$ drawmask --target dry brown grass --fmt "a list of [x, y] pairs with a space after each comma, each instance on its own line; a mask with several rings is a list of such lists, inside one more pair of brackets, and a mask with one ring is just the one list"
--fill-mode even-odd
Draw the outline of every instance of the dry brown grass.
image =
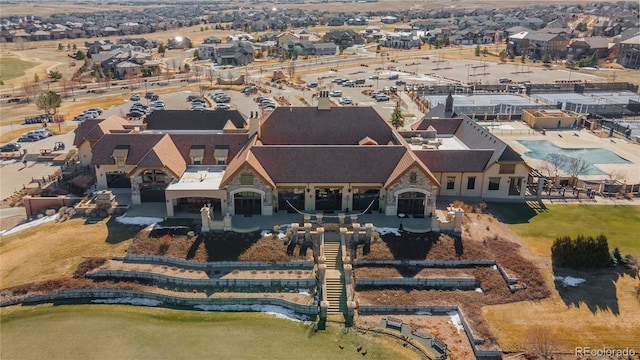
[[78, 266], [86, 257], [100, 257], [123, 256], [137, 227], [120, 225], [106, 219], [94, 224], [85, 223], [85, 219], [70, 219], [63, 223], [51, 222], [0, 238], [0, 283], [3, 288], [38, 281], [42, 281], [64, 277], [71, 277]]
[[279, 239], [275, 236], [266, 236], [261, 238], [254, 244], [240, 255], [238, 259], [240, 261], [279, 261], [302, 260], [307, 260], [312, 258], [312, 249], [307, 249], [306, 256], [300, 256], [297, 247], [292, 256], [286, 254], [287, 246], [283, 240]]
[[148, 230], [142, 230], [137, 234], [128, 250], [128, 253], [154, 255], [162, 255], [179, 259], [185, 259], [202, 262], [207, 261], [207, 253], [203, 243], [199, 240], [198, 236], [185, 234], [165, 234], [157, 235]]

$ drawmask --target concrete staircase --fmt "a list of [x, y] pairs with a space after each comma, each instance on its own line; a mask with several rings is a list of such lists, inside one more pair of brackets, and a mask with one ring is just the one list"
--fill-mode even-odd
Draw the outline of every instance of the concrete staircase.
[[339, 237], [331, 240], [332, 236], [326, 236], [324, 246], [324, 255], [326, 259], [326, 264], [327, 268], [326, 275], [326, 285], [325, 292], [329, 302], [328, 315], [343, 315], [346, 310], [346, 297], [344, 285], [343, 269], [341, 247]]

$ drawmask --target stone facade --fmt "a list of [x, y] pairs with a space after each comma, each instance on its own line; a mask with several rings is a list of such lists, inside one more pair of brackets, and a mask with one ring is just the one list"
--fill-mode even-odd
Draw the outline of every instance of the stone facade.
[[416, 166], [413, 166], [400, 178], [387, 189], [387, 194], [385, 204], [385, 215], [397, 215], [398, 195], [403, 192], [412, 191], [424, 193], [426, 196], [425, 211], [425, 215], [432, 214], [435, 209], [436, 193], [437, 195], [438, 188], [420, 168]]
[[[227, 184], [225, 187], [227, 191], [227, 202], [228, 208], [227, 212], [230, 214], [235, 215], [234, 201], [234, 195], [239, 192], [248, 191], [253, 191], [261, 194], [262, 211], [262, 215], [272, 215], [273, 211], [273, 199], [274, 195], [272, 186], [264, 181], [262, 177], [254, 170], [248, 166], [243, 166]], [[253, 185], [242, 185], [241, 180], [243, 174], [253, 174]]]

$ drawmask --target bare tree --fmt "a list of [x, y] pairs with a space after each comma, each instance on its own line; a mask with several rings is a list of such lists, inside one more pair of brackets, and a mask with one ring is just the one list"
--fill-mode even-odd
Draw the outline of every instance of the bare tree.
[[553, 179], [555, 185], [559, 176], [560, 176], [561, 170], [566, 164], [566, 157], [560, 154], [556, 153], [549, 153], [541, 164], [541, 169], [548, 177]]
[[206, 74], [206, 76], [210, 83], [210, 86], [213, 86], [213, 81], [215, 78], [215, 73], [214, 69], [210, 68], [208, 68]]
[[529, 330], [528, 334], [529, 344], [529, 351], [538, 358], [547, 359], [552, 359], [554, 354], [558, 351], [557, 335], [553, 329], [540, 326], [535, 326]]
[[568, 173], [571, 177], [573, 186], [576, 186], [577, 184], [578, 177], [588, 172], [590, 165], [584, 158], [580, 157], [577, 158], [567, 157], [566, 163], [567, 167]]
[[296, 68], [295, 63], [293, 60], [291, 60], [287, 69], [289, 77], [289, 81], [291, 81], [291, 83], [296, 72]]

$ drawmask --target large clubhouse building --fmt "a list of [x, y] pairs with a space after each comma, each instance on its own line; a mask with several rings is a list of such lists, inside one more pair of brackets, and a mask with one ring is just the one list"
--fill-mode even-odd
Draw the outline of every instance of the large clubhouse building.
[[205, 204], [210, 204], [213, 216], [236, 215], [270, 215], [278, 211], [313, 213], [349, 213], [380, 212], [390, 216], [402, 213], [416, 217], [427, 217], [434, 213], [436, 195], [490, 199], [523, 199], [529, 169], [521, 157], [506, 144], [471, 121], [454, 117], [426, 117], [414, 125], [410, 131], [396, 131], [371, 107], [331, 107], [327, 97], [321, 95], [318, 107], [280, 107], [262, 116], [252, 113], [247, 120], [237, 111], [160, 111], [150, 114], [141, 125], [132, 125], [127, 120], [114, 116], [104, 119], [85, 121], [77, 128], [75, 140], [81, 163], [96, 167], [97, 189], [130, 188], [132, 205], [147, 202], [165, 202], [168, 217], [197, 212]]

